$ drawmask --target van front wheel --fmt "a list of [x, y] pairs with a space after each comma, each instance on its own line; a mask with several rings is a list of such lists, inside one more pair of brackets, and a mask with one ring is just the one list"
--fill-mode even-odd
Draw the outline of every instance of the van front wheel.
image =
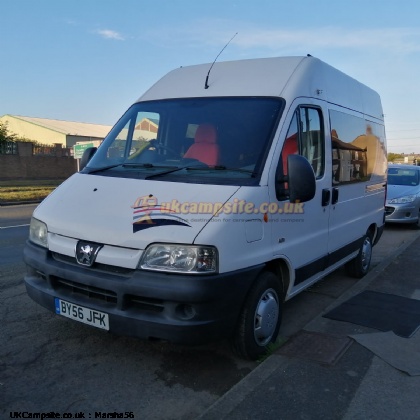
[[272, 272], [263, 272], [256, 280], [248, 295], [240, 316], [237, 328], [232, 339], [233, 350], [241, 357], [248, 359], [255, 360], [267, 353], [270, 343], [274, 343], [277, 337], [281, 323], [282, 293], [280, 283], [277, 277]]
[[353, 260], [349, 261], [346, 265], [347, 272], [353, 277], [357, 278], [361, 278], [366, 275], [369, 270], [372, 254], [372, 241], [370, 236], [366, 235], [363, 239], [363, 241], [358, 254]]

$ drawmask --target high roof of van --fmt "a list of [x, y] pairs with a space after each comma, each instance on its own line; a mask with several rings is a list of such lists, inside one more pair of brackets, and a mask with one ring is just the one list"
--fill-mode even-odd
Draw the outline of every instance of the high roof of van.
[[[241, 96], [283, 97], [289, 103], [298, 97], [305, 97], [316, 98], [364, 113], [379, 119], [383, 119], [381, 102], [379, 96], [376, 92], [349, 76], [313, 56], [296, 56], [294, 57], [279, 57], [220, 62], [214, 63], [213, 68], [211, 63], [182, 67], [169, 72], [140, 97], [139, 101], [179, 98]], [[205, 81], [211, 67], [208, 82], [208, 89]]]

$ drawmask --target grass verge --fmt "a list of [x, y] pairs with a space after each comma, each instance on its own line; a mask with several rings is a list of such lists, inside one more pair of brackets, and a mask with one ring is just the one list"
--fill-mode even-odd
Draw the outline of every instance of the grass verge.
[[269, 343], [266, 354], [260, 357], [257, 361], [257, 363], [261, 363], [267, 359], [270, 356], [277, 350], [287, 342], [289, 338], [287, 337], [278, 336], [277, 340], [273, 343]]
[[49, 195], [57, 186], [63, 182], [63, 180], [16, 180], [12, 181], [0, 181], [0, 203], [15, 203], [31, 201], [40, 201]]

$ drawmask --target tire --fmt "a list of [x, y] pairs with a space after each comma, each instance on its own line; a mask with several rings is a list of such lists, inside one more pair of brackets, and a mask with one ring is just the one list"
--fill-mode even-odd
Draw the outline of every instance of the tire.
[[365, 276], [368, 272], [370, 267], [372, 252], [372, 241], [370, 235], [365, 235], [357, 256], [346, 264], [346, 268], [349, 275], [355, 278], [361, 278]]
[[276, 341], [281, 323], [282, 303], [283, 296], [281, 284], [278, 278], [272, 273], [267, 271], [259, 275], [247, 296], [245, 303], [241, 312], [238, 324], [232, 340], [232, 346], [235, 353], [239, 356], [246, 359], [255, 360], [267, 353], [270, 344]]
[[416, 230], [420, 229], [420, 209], [419, 211], [417, 221], [412, 224], [412, 228]]

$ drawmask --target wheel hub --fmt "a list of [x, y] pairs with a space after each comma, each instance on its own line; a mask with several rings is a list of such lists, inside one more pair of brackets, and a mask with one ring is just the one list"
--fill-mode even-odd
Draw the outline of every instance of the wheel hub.
[[277, 294], [273, 289], [269, 289], [264, 293], [259, 302], [255, 314], [255, 320], [254, 335], [258, 344], [262, 346], [266, 345], [271, 339], [277, 326], [279, 311], [279, 306]]
[[364, 270], [366, 270], [370, 263], [372, 253], [372, 249], [370, 241], [367, 239], [366, 239], [363, 244], [362, 251], [362, 259], [361, 257], [362, 262], [362, 266]]

